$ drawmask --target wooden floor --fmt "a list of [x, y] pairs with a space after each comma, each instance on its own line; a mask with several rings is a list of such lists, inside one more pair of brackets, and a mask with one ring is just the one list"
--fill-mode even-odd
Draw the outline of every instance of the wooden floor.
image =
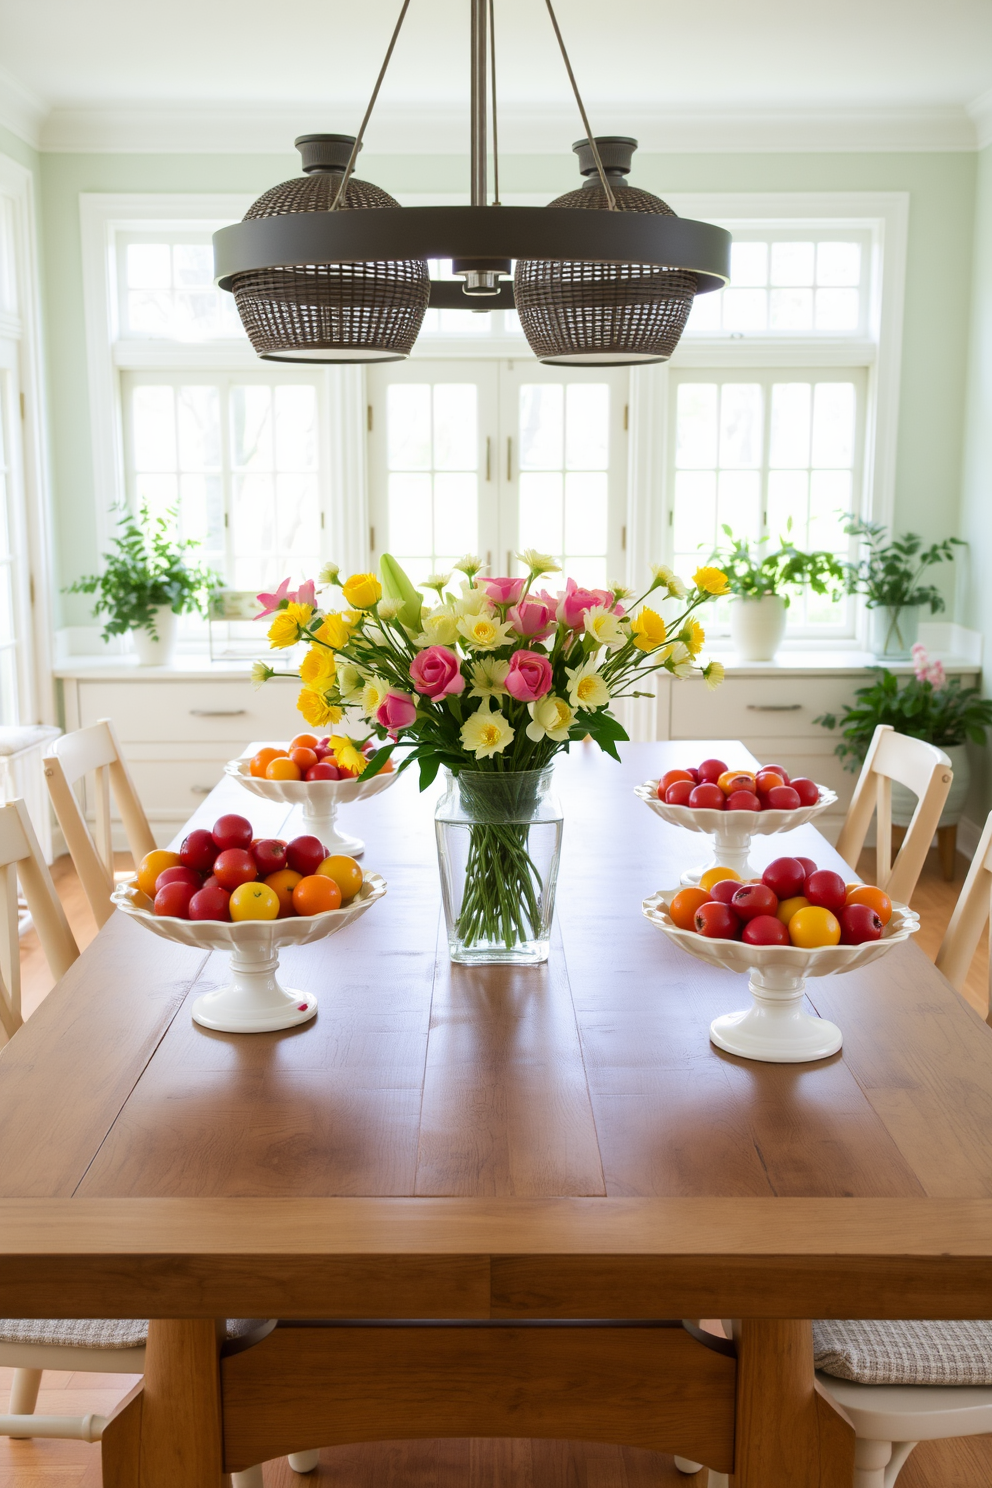
[[[459, 1440], [379, 1443], [324, 1450], [318, 1471], [305, 1477], [295, 1474], [284, 1460], [270, 1462], [264, 1470], [266, 1488], [301, 1488], [305, 1483], [337, 1488], [539, 1488], [663, 1488], [704, 1483], [678, 1473], [670, 1456], [633, 1449], [578, 1442]], [[0, 1488], [100, 1488], [100, 1448], [80, 1442], [14, 1441], [0, 1437]], [[900, 1475], [897, 1488], [987, 1488], [992, 1481], [992, 1436], [920, 1445]], [[47, 1414], [105, 1413], [135, 1383], [132, 1376], [47, 1372], [37, 1410]], [[967, 867], [964, 857], [958, 856], [956, 881], [946, 884], [932, 852], [912, 903], [923, 919], [918, 941], [928, 955], [935, 956]], [[96, 925], [68, 858], [61, 858], [52, 872], [78, 943], [83, 947], [96, 934]], [[52, 981], [35, 936], [30, 932], [22, 942], [23, 1007], [27, 1016], [51, 989]], [[988, 936], [984, 936], [964, 993], [984, 1017], [988, 1004]], [[0, 1413], [5, 1407], [12, 1371], [0, 1369]], [[874, 853], [866, 852], [858, 866], [862, 879], [871, 882]], [[130, 859], [121, 854], [117, 867], [127, 869]]]

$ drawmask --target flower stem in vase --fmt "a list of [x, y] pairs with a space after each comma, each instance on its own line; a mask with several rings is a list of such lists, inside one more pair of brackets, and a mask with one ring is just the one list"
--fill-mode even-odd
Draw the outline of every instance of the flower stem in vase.
[[542, 886], [540, 873], [528, 851], [529, 826], [512, 824], [501, 826], [482, 824], [471, 826], [464, 896], [456, 927], [460, 940], [469, 948], [480, 941], [501, 942], [508, 948], [521, 941], [539, 938], [542, 927]]

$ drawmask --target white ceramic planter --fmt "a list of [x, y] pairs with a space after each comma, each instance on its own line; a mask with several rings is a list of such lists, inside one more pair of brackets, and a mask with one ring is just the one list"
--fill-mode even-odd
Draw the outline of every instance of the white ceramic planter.
[[730, 605], [730, 633], [735, 652], [741, 660], [751, 662], [772, 661], [783, 638], [786, 630], [787, 610], [784, 599], [777, 595], [767, 595], [756, 599], [736, 595]]
[[158, 639], [154, 638], [147, 629], [141, 628], [132, 631], [132, 637], [140, 666], [159, 666], [166, 665], [171, 661], [175, 648], [178, 621], [179, 617], [167, 606], [157, 606], [155, 610], [155, 623]]
[[339, 831], [336, 825], [337, 812], [341, 805], [369, 798], [390, 787], [398, 779], [396, 770], [371, 777], [337, 781], [285, 781], [264, 779], [250, 775], [250, 758], [244, 757], [227, 762], [225, 773], [237, 781], [247, 790], [264, 799], [302, 807], [307, 830], [319, 839], [331, 854], [343, 854], [356, 857], [364, 853], [364, 840]]
[[752, 1004], [749, 1008], [714, 1019], [710, 1027], [710, 1041], [729, 1053], [762, 1062], [801, 1063], [828, 1057], [841, 1049], [843, 1035], [838, 1026], [803, 1009], [806, 978], [844, 973], [872, 963], [919, 929], [919, 916], [902, 904], [894, 904], [892, 916], [880, 940], [856, 946], [830, 946], [806, 950], [798, 947], [751, 946], [739, 941], [711, 939], [677, 927], [667, 911], [677, 889], [658, 892], [643, 901], [641, 910], [651, 923], [681, 948], [702, 961], [734, 972], [748, 972]]
[[377, 874], [366, 874], [361, 890], [348, 906], [313, 916], [263, 921], [192, 921], [153, 914], [150, 901], [133, 879], [118, 885], [111, 896], [116, 908], [154, 934], [171, 941], [204, 950], [222, 950], [230, 953], [231, 982], [202, 995], [192, 1005], [192, 1020], [215, 1031], [245, 1033], [274, 1031], [303, 1024], [317, 1012], [317, 998], [312, 994], [282, 987], [276, 975], [281, 946], [307, 944], [335, 933], [359, 917], [387, 893], [385, 881]]
[[819, 798], [818, 804], [789, 811], [769, 810], [756, 812], [703, 809], [669, 805], [657, 797], [658, 780], [650, 780], [634, 788], [634, 793], [665, 821], [690, 831], [708, 834], [714, 839], [712, 860], [702, 867], [687, 870], [681, 877], [684, 884], [696, 884], [708, 867], [718, 866], [733, 868], [744, 879], [757, 876], [757, 871], [748, 858], [752, 836], [769, 835], [791, 830], [806, 823], [836, 803], [838, 795], [827, 787], [818, 784]]
[[[944, 747], [943, 752], [948, 756], [953, 772], [953, 781], [937, 827], [943, 827], [957, 824], [960, 820], [972, 780], [966, 744]], [[907, 788], [894, 781], [891, 788], [892, 820], [895, 826], [908, 827], [916, 808], [918, 798]]]

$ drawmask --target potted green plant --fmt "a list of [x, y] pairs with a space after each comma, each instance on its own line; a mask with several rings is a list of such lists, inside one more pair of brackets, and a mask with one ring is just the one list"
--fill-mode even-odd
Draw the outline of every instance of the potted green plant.
[[[839, 728], [842, 736], [834, 751], [851, 772], [860, 768], [877, 725], [890, 724], [897, 732], [929, 742], [946, 752], [955, 776], [938, 826], [952, 826], [958, 823], [970, 786], [970, 770], [966, 746], [968, 741], [983, 747], [987, 728], [992, 725], [992, 700], [981, 697], [978, 686], [964, 687], [960, 678], [947, 678], [941, 661], [930, 662], [924, 647], [917, 643], [913, 648], [914, 676], [901, 688], [897, 676], [885, 668], [871, 668], [877, 675], [875, 681], [859, 689], [840, 715], [824, 714], [813, 721], [829, 729]], [[892, 821], [898, 826], [908, 826], [917, 800], [906, 788], [892, 783]]]
[[933, 615], [945, 609], [944, 597], [935, 585], [920, 583], [928, 568], [954, 558], [953, 545], [964, 545], [961, 539], [950, 537], [924, 548], [922, 537], [912, 531], [886, 541], [886, 529], [880, 524], [864, 521], [851, 515], [844, 531], [863, 540], [864, 551], [857, 563], [849, 566], [849, 592], [864, 594], [872, 617], [871, 648], [877, 657], [888, 660], [908, 660], [917, 639], [920, 610], [926, 604]]
[[100, 574], [83, 576], [67, 588], [66, 592], [97, 595], [93, 614], [105, 616], [102, 638], [106, 641], [117, 635], [132, 634], [141, 665], [164, 665], [170, 660], [175, 642], [177, 616], [190, 612], [205, 614], [209, 593], [221, 583], [219, 577], [207, 568], [188, 563], [185, 554], [199, 545], [195, 540], [174, 538], [175, 512], [153, 518], [144, 502], [137, 517], [129, 511], [120, 516], [118, 532], [103, 557], [104, 568]]
[[785, 538], [780, 538], [777, 549], [762, 554], [761, 549], [770, 539], [735, 538], [731, 527], [722, 526], [730, 545], [714, 553], [714, 559], [728, 576], [730, 593], [734, 596], [730, 606], [730, 631], [735, 651], [743, 661], [768, 661], [773, 659], [784, 635], [791, 594], [807, 586], [820, 595], [829, 593], [835, 601], [843, 594], [847, 576], [846, 566], [834, 554], [822, 551], [807, 553], [798, 549], [791, 539], [791, 518]]

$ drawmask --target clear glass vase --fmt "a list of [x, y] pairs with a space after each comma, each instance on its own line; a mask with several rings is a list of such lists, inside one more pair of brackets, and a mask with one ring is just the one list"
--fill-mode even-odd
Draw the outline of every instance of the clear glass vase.
[[552, 788], [553, 769], [518, 772], [464, 770], [456, 777], [445, 771], [446, 791], [435, 809], [435, 823], [442, 892], [451, 961], [467, 964], [504, 963], [534, 965], [547, 961], [562, 833], [562, 810]]

